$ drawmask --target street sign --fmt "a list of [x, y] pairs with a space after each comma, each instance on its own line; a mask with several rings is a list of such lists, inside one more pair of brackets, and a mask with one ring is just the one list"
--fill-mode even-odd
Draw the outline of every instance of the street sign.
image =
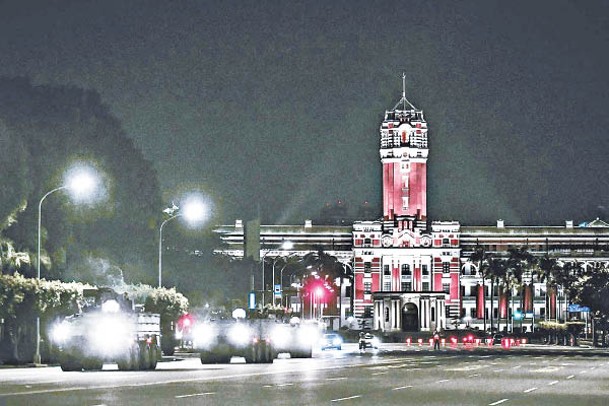
[[580, 312], [584, 313], [588, 313], [590, 312], [590, 308], [586, 306], [582, 306], [578, 304], [570, 304], [568, 307], [568, 312], [573, 313]]
[[281, 293], [282, 289], [281, 290], [281, 285], [279, 284], [275, 284], [274, 286], [274, 290], [275, 294]]
[[256, 307], [256, 301], [255, 292], [249, 292], [248, 297], [248, 309], [250, 310], [254, 310]]

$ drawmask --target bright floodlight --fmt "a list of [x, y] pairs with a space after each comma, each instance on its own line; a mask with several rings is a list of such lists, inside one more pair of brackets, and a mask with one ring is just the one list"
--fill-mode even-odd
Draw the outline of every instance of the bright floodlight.
[[291, 250], [294, 246], [293, 242], [288, 240], [289, 241], [284, 241], [282, 245], [282, 249], [287, 250]]
[[194, 224], [202, 222], [206, 216], [206, 208], [205, 204], [201, 200], [194, 198], [189, 198], [182, 206], [182, 214], [188, 223]]

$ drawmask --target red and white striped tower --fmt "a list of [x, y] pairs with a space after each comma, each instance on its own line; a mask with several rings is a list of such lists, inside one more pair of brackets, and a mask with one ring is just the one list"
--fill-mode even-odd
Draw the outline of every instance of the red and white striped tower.
[[401, 99], [392, 110], [386, 111], [380, 130], [381, 141], [380, 150], [380, 155], [383, 168], [383, 214], [385, 219], [392, 219], [398, 216], [413, 216], [424, 221], [427, 216], [426, 195], [427, 161], [428, 154], [427, 127], [422, 110], [416, 109], [405, 97], [405, 75], [403, 75], [403, 91]]

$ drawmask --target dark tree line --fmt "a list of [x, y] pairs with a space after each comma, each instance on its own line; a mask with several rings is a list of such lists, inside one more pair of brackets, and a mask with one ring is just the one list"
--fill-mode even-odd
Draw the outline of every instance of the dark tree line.
[[62, 176], [71, 163], [79, 161], [91, 163], [103, 175], [104, 199], [95, 205], [78, 206], [71, 203], [65, 193], [56, 193], [45, 201], [43, 207], [43, 277], [81, 280], [85, 281], [102, 270], [99, 258], [125, 271], [125, 278], [132, 281], [152, 283], [155, 279], [156, 247], [156, 232], [162, 206], [157, 178], [152, 166], [126, 135], [119, 121], [102, 101], [98, 92], [70, 86], [49, 86], [33, 85], [27, 78], [0, 78], [0, 170], [2, 182], [0, 189], [0, 238], [17, 251], [30, 253], [31, 261], [29, 265], [21, 263], [18, 268], [3, 266], [4, 273], [16, 270], [28, 276], [35, 276], [38, 202], [45, 193], [63, 184]]

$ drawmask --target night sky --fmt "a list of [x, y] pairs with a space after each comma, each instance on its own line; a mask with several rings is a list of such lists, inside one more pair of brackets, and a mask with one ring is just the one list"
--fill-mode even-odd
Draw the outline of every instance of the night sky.
[[169, 203], [180, 191], [195, 186], [202, 188], [216, 204], [211, 224], [232, 223], [235, 218], [251, 219], [260, 209], [264, 223], [298, 223], [317, 216], [323, 204], [342, 199], [354, 210], [366, 199], [381, 212], [381, 169], [378, 151], [378, 129], [385, 109], [391, 109], [402, 95], [402, 71], [406, 74], [408, 100], [424, 111], [430, 130], [428, 213], [433, 220], [459, 220], [464, 224], [492, 224], [500, 217], [508, 224], [562, 224], [567, 218], [579, 222], [605, 216], [608, 204], [609, 100], [609, 1], [536, 1], [250, 1], [0, 0], [0, 75], [31, 77], [34, 84], [69, 84], [97, 90], [139, 148], [157, 169], [164, 198]]

